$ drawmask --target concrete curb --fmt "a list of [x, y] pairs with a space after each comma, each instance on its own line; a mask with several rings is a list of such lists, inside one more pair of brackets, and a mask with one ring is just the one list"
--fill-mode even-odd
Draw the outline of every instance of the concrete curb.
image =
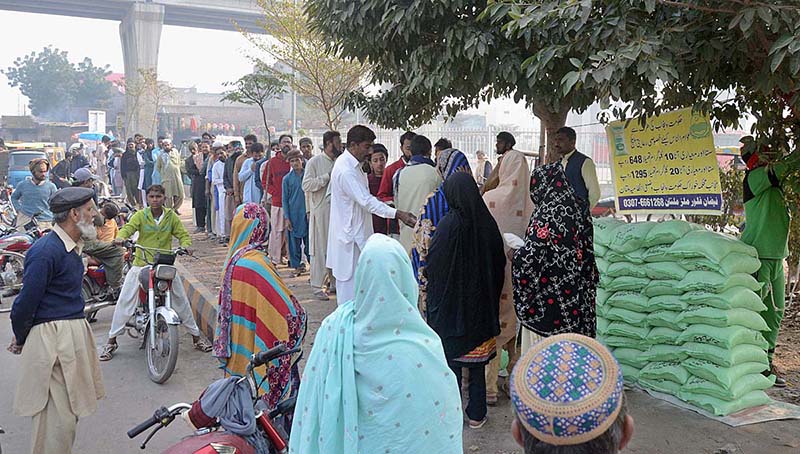
[[217, 322], [218, 308], [218, 296], [213, 293], [192, 274], [183, 264], [176, 262], [176, 266], [180, 275], [196, 321], [199, 328], [209, 340], [213, 341]]

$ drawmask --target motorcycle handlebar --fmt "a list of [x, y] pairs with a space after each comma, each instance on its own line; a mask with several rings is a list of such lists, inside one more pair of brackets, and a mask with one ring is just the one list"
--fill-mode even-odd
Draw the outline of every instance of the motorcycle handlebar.
[[[135, 427], [127, 431], [127, 436], [132, 439], [156, 424], [159, 422], [159, 418], [154, 415], [148, 419]], [[166, 409], [162, 407], [163, 410], [167, 410]]]
[[298, 346], [287, 351], [285, 345], [281, 344], [268, 350], [255, 353], [252, 357], [250, 363], [253, 368], [263, 365], [272, 360], [288, 355], [296, 353], [301, 351], [301, 347]]

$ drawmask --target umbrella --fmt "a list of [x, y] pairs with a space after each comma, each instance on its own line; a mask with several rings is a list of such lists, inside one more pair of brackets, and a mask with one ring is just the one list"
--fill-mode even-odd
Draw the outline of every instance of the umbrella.
[[78, 135], [78, 139], [89, 140], [98, 141], [102, 140], [102, 136], [109, 136], [113, 141], [114, 137], [112, 135], [99, 132], [83, 132]]

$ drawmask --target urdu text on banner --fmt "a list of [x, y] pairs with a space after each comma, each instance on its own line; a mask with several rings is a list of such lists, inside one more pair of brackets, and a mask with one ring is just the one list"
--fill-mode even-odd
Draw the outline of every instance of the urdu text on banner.
[[719, 170], [709, 117], [687, 108], [648, 118], [644, 127], [638, 120], [612, 122], [606, 128], [612, 152], [612, 167], [614, 178], [617, 212], [621, 214], [647, 213], [708, 214], [716, 215], [722, 213], [722, 200]]

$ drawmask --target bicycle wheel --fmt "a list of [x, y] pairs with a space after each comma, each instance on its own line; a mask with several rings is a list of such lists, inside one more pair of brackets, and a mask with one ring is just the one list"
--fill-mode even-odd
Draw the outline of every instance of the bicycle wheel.
[[22, 286], [22, 280], [24, 268], [24, 255], [14, 252], [6, 251], [0, 252], [0, 313], [10, 311], [10, 304], [12, 297], [18, 293]]

